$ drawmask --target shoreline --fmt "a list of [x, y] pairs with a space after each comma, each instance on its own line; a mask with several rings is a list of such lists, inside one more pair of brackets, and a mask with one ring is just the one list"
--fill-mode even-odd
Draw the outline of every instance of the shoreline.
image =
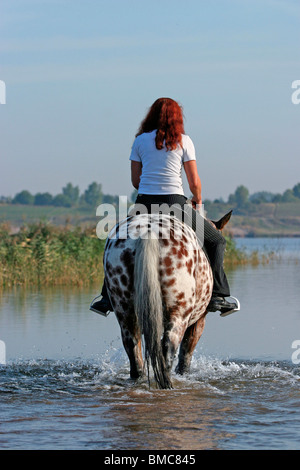
[[254, 234], [250, 233], [242, 234], [232, 232], [231, 231], [230, 236], [235, 239], [246, 238], [248, 239], [253, 238], [300, 238], [300, 233], [289, 234], [275, 233], [265, 233], [265, 232]]

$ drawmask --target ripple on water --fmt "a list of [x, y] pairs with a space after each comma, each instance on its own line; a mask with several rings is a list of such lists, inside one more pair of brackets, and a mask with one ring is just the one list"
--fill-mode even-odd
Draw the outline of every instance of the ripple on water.
[[0, 437], [0, 448], [96, 448], [107, 449], [113, 447], [122, 449], [205, 448], [273, 448], [281, 441], [279, 448], [298, 448], [295, 433], [299, 432], [298, 418], [300, 371], [299, 367], [286, 363], [243, 361], [234, 360], [224, 361], [215, 358], [197, 357], [193, 359], [190, 373], [184, 377], [173, 375], [174, 390], [156, 390], [151, 377], [150, 389], [147, 378], [138, 382], [130, 381], [128, 361], [122, 351], [114, 351], [95, 360], [21, 360], [10, 363], [0, 369], [0, 394], [3, 405], [1, 414]]

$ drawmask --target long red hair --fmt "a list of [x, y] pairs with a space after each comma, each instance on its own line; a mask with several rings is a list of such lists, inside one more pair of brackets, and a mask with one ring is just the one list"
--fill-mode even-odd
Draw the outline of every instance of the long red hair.
[[142, 122], [136, 137], [145, 132], [150, 132], [154, 130], [157, 130], [155, 142], [156, 142], [156, 148], [160, 150], [165, 144], [166, 150], [173, 150], [177, 148], [178, 144], [181, 145], [182, 141], [182, 134], [184, 134], [183, 114], [182, 107], [175, 101], [169, 98], [158, 98], [150, 108], [146, 116]]

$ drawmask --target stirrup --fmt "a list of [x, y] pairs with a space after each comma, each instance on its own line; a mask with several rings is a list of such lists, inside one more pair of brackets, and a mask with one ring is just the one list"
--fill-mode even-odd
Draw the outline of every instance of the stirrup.
[[99, 295], [95, 297], [92, 301], [90, 305], [89, 310], [101, 315], [105, 317], [106, 317], [112, 312], [109, 310], [106, 312], [102, 312], [99, 310], [97, 310], [93, 308], [93, 304], [95, 303], [96, 299], [98, 299], [104, 296], [101, 295], [103, 294], [99, 294]]
[[240, 310], [240, 303], [238, 299], [232, 296], [230, 296], [231, 298], [235, 300], [237, 304], [237, 308], [235, 308], [231, 310], [221, 313], [220, 314], [221, 317], [225, 317], [231, 314]]

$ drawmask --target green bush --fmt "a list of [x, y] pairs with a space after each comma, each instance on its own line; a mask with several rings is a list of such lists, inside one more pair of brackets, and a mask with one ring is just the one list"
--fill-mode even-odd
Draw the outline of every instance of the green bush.
[[6, 225], [0, 226], [0, 263], [1, 267], [0, 278], [0, 286], [10, 286], [18, 284], [27, 285], [32, 284], [55, 285], [80, 285], [92, 282], [99, 282], [103, 276], [102, 260], [104, 245], [104, 241], [98, 239], [94, 229], [66, 228], [61, 228], [45, 223], [41, 223], [33, 225], [23, 226], [17, 234], [10, 234], [10, 228]]

